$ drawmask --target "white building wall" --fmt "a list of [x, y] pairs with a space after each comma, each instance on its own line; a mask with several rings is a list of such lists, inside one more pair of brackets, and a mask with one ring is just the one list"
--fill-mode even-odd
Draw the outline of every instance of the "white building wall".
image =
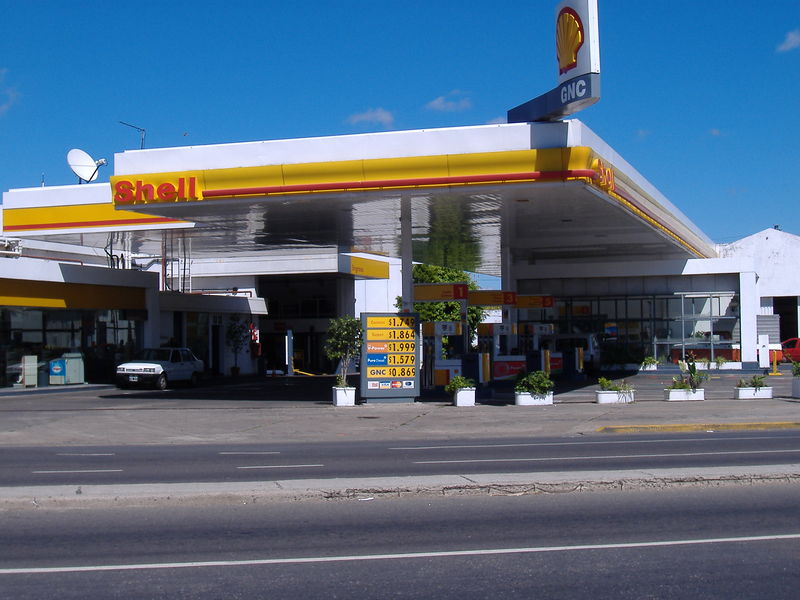
[[354, 281], [355, 297], [355, 317], [365, 312], [394, 312], [398, 310], [395, 306], [396, 298], [402, 295], [401, 265], [399, 259], [389, 259], [389, 279], [383, 280], [358, 280]]

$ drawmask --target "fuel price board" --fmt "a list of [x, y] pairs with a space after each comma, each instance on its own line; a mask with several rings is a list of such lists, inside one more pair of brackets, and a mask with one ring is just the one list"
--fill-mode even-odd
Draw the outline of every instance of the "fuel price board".
[[362, 313], [362, 322], [364, 340], [362, 350], [361, 379], [361, 395], [366, 398], [407, 399], [411, 401], [419, 395], [419, 374], [420, 368], [419, 355], [419, 316], [414, 313]]

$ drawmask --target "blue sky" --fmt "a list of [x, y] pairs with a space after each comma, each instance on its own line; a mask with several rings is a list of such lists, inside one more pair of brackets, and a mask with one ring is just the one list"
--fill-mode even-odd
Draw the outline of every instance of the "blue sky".
[[[140, 147], [139, 132], [118, 123], [124, 121], [145, 128], [147, 148], [482, 124], [504, 119], [507, 110], [556, 86], [553, 20], [556, 0], [355, 2], [187, 1], [89, 2], [0, 0], [0, 190], [36, 186], [76, 183], [64, 157], [73, 146], [113, 161], [113, 153]], [[800, 236], [797, 183], [800, 161], [800, 0], [599, 0], [602, 99], [577, 116], [610, 144], [716, 242], [732, 241], [776, 224]], [[101, 171], [101, 181], [113, 173], [110, 165]]]

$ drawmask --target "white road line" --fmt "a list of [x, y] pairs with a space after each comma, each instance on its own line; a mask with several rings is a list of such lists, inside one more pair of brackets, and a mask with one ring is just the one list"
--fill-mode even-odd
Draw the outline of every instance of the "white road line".
[[589, 445], [596, 445], [662, 443], [693, 442], [716, 442], [723, 441], [775, 439], [769, 436], [757, 436], [755, 437], [727, 437], [723, 438], [717, 437], [666, 439], [624, 440], [553, 442], [520, 443], [494, 444], [452, 445], [419, 446], [407, 447], [390, 447], [389, 450], [416, 450], [461, 449], [498, 448], [552, 446]]
[[65, 573], [74, 572], [121, 571], [212, 567], [250, 566], [357, 561], [437, 558], [515, 554], [627, 549], [714, 544], [745, 543], [771, 541], [800, 540], [800, 533], [774, 535], [658, 541], [604, 544], [488, 549], [385, 554], [308, 557], [218, 561], [99, 565], [51, 567], [0, 568], [0, 575]]
[[521, 462], [535, 462], [567, 460], [585, 460], [608, 459], [675, 457], [753, 454], [795, 453], [800, 452], [800, 449], [790, 449], [788, 450], [737, 451], [702, 452], [692, 453], [674, 453], [652, 454], [622, 455], [602, 455], [580, 456], [552, 457], [513, 458], [438, 460], [416, 461], [412, 464], [453, 464], [476, 463]]
[[124, 470], [120, 469], [96, 469], [92, 470], [86, 469], [88, 470], [42, 470], [32, 471], [33, 474], [68, 474], [91, 473], [102, 473], [121, 472]]
[[325, 466], [322, 464], [297, 464], [293, 465], [263, 465], [245, 466], [241, 466], [235, 467], [238, 469], [269, 469], [292, 468], [300, 468], [321, 467]]
[[86, 457], [97, 456], [115, 456], [115, 453], [57, 453], [56, 456], [82, 456]]
[[276, 451], [224, 451], [217, 453], [220, 455], [276, 455], [281, 453]]

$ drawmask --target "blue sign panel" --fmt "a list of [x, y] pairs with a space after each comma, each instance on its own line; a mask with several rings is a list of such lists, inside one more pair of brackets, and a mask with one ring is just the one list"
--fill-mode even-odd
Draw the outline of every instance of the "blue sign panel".
[[511, 123], [542, 121], [551, 121], [574, 113], [598, 101], [600, 97], [600, 79], [599, 74], [591, 73], [568, 80], [547, 93], [508, 111], [506, 120]]
[[388, 366], [388, 354], [367, 354], [367, 366]]

